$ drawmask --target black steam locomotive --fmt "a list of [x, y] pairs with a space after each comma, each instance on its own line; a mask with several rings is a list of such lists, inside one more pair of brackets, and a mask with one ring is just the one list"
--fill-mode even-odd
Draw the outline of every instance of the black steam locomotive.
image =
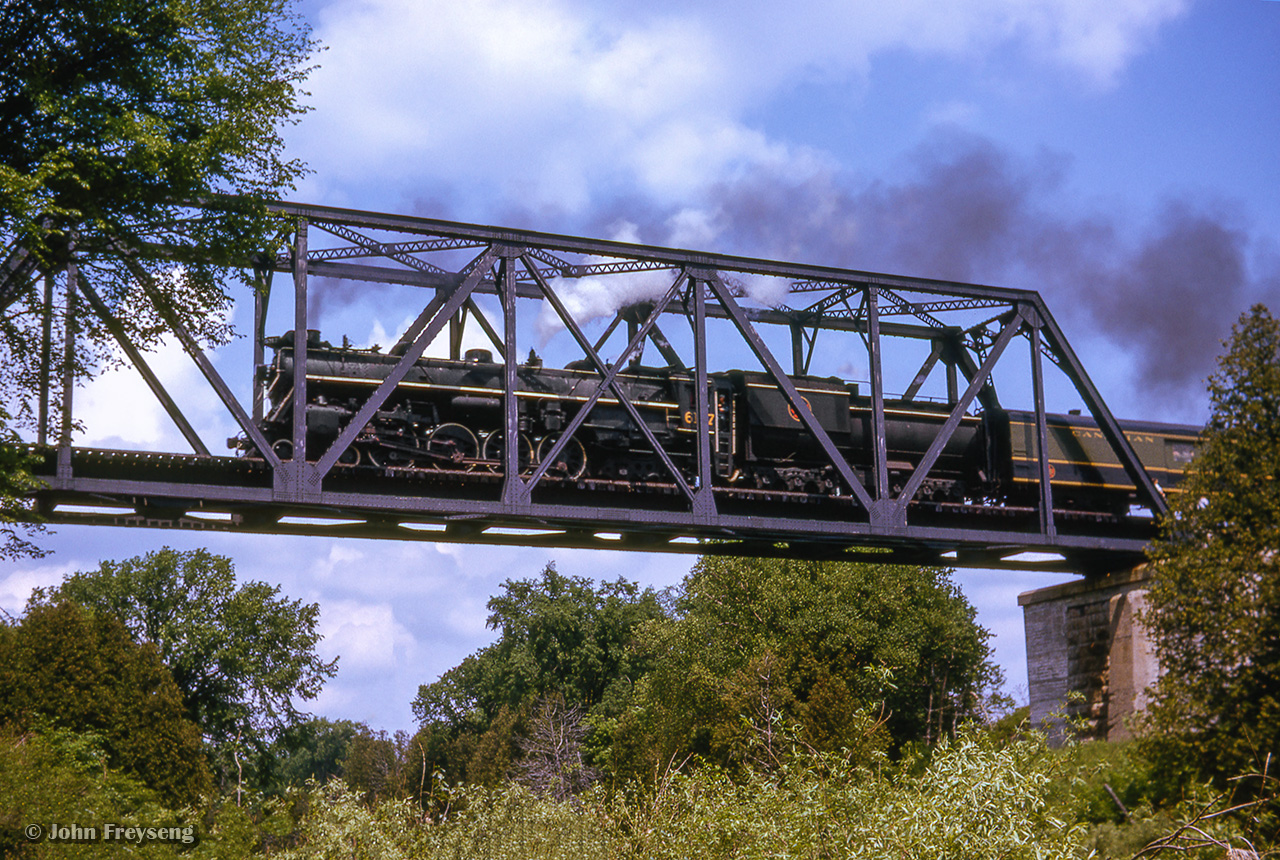
[[[338, 463], [355, 470], [408, 469], [480, 474], [503, 472], [503, 369], [488, 350], [476, 349], [460, 360], [425, 358], [418, 361]], [[713, 477], [717, 486], [788, 495], [831, 496], [847, 493], [826, 456], [780, 390], [766, 374], [736, 370], [708, 376]], [[915, 497], [922, 501], [1034, 506], [1039, 478], [1034, 413], [990, 409], [965, 416]], [[621, 403], [606, 392], [545, 472], [549, 478], [607, 487], [670, 483], [670, 473]], [[1050, 415], [1049, 452], [1055, 506], [1124, 515], [1136, 497], [1134, 487], [1093, 420], [1075, 415]], [[325, 450], [400, 359], [396, 354], [331, 345], [309, 331], [307, 368], [307, 450], [313, 454]], [[533, 352], [516, 370], [520, 469], [528, 473], [540, 464], [579, 409], [595, 394], [602, 377], [584, 360], [560, 369], [546, 368]], [[684, 369], [631, 366], [616, 377], [649, 430], [690, 482], [696, 475], [697, 416], [694, 375]], [[791, 381], [865, 486], [872, 483], [872, 406], [856, 385], [833, 378], [798, 376]], [[891, 489], [907, 481], [952, 409], [944, 403], [885, 400], [886, 437]], [[1174, 488], [1195, 451], [1198, 427], [1121, 421], [1125, 434], [1149, 473], [1164, 489]], [[276, 353], [267, 371], [266, 392], [272, 408], [260, 426], [282, 460], [292, 458], [293, 333], [265, 341]]]

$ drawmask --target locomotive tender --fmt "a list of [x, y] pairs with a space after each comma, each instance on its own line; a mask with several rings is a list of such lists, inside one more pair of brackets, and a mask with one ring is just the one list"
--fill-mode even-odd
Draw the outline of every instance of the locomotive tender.
[[[338, 463], [353, 470], [427, 470], [456, 473], [503, 473], [503, 367], [488, 350], [474, 349], [460, 359], [420, 358]], [[707, 375], [713, 481], [716, 486], [776, 494], [778, 498], [837, 496], [847, 492], [823, 451], [772, 379], [763, 373], [736, 370]], [[920, 501], [1031, 506], [1037, 498], [1039, 469], [1034, 412], [990, 409], [965, 416], [915, 497]], [[667, 468], [617, 398], [605, 393], [545, 473], [551, 480], [589, 482], [594, 486], [640, 486], [671, 481]], [[1050, 474], [1055, 507], [1125, 516], [1138, 496], [1122, 466], [1093, 420], [1073, 414], [1048, 416]], [[332, 345], [310, 330], [307, 353], [307, 450], [324, 451], [400, 359], [398, 354]], [[589, 361], [576, 361], [562, 369], [548, 368], [532, 353], [517, 369], [518, 449], [522, 474], [538, 466], [578, 411], [603, 382]], [[690, 482], [696, 475], [695, 377], [687, 369], [631, 366], [618, 373], [617, 381], [655, 438]], [[790, 380], [865, 486], [872, 484], [872, 405], [855, 384], [831, 377], [795, 376]], [[884, 400], [889, 484], [894, 492], [909, 478], [953, 408], [947, 403]], [[1174, 490], [1196, 450], [1199, 427], [1122, 420], [1121, 427], [1145, 468], [1164, 490]], [[292, 457], [293, 332], [264, 341], [276, 354], [266, 370], [266, 393], [271, 407], [260, 426], [281, 460]], [[239, 439], [236, 445], [255, 457], [251, 444]]]

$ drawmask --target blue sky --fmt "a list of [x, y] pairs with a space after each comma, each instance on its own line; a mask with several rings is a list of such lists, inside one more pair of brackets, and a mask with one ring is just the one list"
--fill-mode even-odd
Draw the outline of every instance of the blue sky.
[[[939, 276], [1041, 290], [1114, 412], [1122, 416], [1197, 423], [1205, 417], [1204, 379], [1233, 320], [1255, 300], [1280, 310], [1280, 4], [1264, 0], [961, 0], [934, 2], [614, 2], [583, 0], [477, 0], [463, 4], [398, 0], [306, 0], [301, 8], [326, 47], [309, 85], [313, 110], [285, 136], [313, 171], [292, 197], [303, 201], [927, 276]], [[489, 641], [484, 603], [506, 577], [535, 576], [549, 559], [564, 573], [604, 579], [622, 575], [659, 588], [679, 581], [693, 559], [667, 556], [65, 528], [44, 540], [54, 555], [0, 568], [0, 607], [17, 612], [32, 586], [56, 582], [64, 573], [162, 546], [205, 547], [232, 557], [242, 578], [279, 583], [287, 595], [321, 603], [325, 655], [342, 655], [341, 670], [312, 710], [389, 729], [410, 728], [415, 689]], [[180, 438], [134, 379], [110, 373], [81, 395], [86, 444], [130, 444], [184, 451]], [[1011, 690], [1026, 683], [1018, 592], [1060, 580], [1048, 574], [962, 572], [956, 577], [990, 629]], [[417, 311], [370, 296], [319, 295], [325, 336], [376, 341]], [[156, 362], [210, 438], [231, 434], [229, 424], [175, 348]], [[239, 345], [217, 355], [224, 368], [244, 359]], [[247, 303], [235, 318], [246, 331]]]

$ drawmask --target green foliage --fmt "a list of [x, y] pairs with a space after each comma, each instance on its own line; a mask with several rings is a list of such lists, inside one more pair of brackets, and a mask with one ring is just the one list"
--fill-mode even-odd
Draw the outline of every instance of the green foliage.
[[[145, 350], [166, 331], [162, 310], [177, 316], [199, 341], [221, 343], [229, 337], [225, 265], [238, 266], [277, 243], [278, 222], [266, 213], [263, 201], [281, 196], [305, 171], [299, 162], [285, 158], [282, 129], [303, 113], [301, 85], [315, 46], [306, 23], [292, 12], [293, 0], [0, 0], [0, 246], [29, 251], [37, 272], [55, 278], [74, 261], [80, 282], [97, 291], [133, 342]], [[74, 371], [80, 377], [117, 358], [107, 327], [83, 305], [71, 324], [66, 284], [47, 297], [41, 283], [17, 282], [0, 291], [0, 388], [15, 405], [14, 422], [31, 428], [39, 418], [28, 398], [50, 382], [55, 403], [63, 374], [49, 371], [42, 335], [43, 319], [54, 318], [52, 355], [62, 355], [58, 341], [75, 338]], [[211, 203], [212, 194], [221, 196], [195, 218], [192, 204]]]
[[293, 858], [347, 857], [554, 858], [815, 858], [1038, 858], [1047, 859], [1084, 857], [1082, 828], [1057, 819], [1048, 801], [1054, 783], [1070, 776], [1069, 759], [1048, 749], [1042, 736], [1033, 733], [1007, 744], [993, 744], [976, 731], [962, 731], [955, 739], [943, 741], [926, 761], [897, 770], [883, 762], [872, 768], [857, 767], [840, 757], [798, 751], [784, 766], [767, 774], [753, 770], [737, 782], [715, 766], [668, 773], [651, 787], [607, 796], [599, 790], [566, 802], [550, 801], [514, 784], [490, 789], [473, 786], [446, 791], [440, 816], [425, 816], [408, 803], [388, 800], [371, 808], [337, 781], [315, 793], [299, 832], [299, 845], [282, 856]]
[[175, 204], [219, 191], [252, 194], [288, 187], [303, 171], [298, 163], [284, 159], [281, 126], [301, 114], [299, 88], [313, 44], [306, 26], [282, 0], [4, 0], [0, 22], [0, 232], [27, 237], [28, 247], [50, 262], [57, 256], [56, 238], [72, 227], [101, 232], [132, 245], [135, 227], [173, 212]]
[[[877, 751], [916, 741], [933, 742], [984, 711], [984, 694], [999, 682], [982, 629], [974, 623], [974, 612], [942, 570], [787, 561], [703, 558], [687, 578], [672, 617], [658, 594], [622, 580], [595, 587], [587, 580], [562, 577], [549, 565], [538, 580], [509, 580], [490, 602], [490, 626], [501, 631], [499, 640], [420, 690], [413, 707], [424, 725], [411, 744], [428, 774], [440, 770], [444, 779], [492, 785], [528, 768], [529, 748], [539, 730], [533, 703], [556, 701], [572, 721], [542, 719], [543, 734], [555, 735], [574, 774], [586, 775], [601, 767], [616, 785], [652, 775], [693, 755], [736, 771], [746, 767], [777, 767], [785, 753], [782, 735], [796, 726], [798, 740], [812, 752], [854, 750], [867, 762]], [[529, 785], [564, 785], [564, 780], [530, 778]]]
[[503, 582], [503, 593], [490, 599], [488, 626], [501, 632], [498, 642], [468, 657], [434, 683], [422, 686], [412, 706], [423, 727], [413, 742], [427, 757], [429, 771], [440, 767], [448, 777], [496, 785], [520, 753], [516, 742], [535, 699], [558, 694], [569, 707], [580, 706], [590, 718], [604, 721], [617, 716], [630, 700], [634, 684], [652, 662], [639, 657], [632, 646], [639, 625], [665, 616], [656, 592], [622, 580], [594, 587], [591, 580], [561, 576], [550, 563], [539, 578]]
[[985, 691], [998, 682], [998, 671], [990, 661], [986, 632], [974, 623], [974, 611], [941, 569], [708, 557], [700, 560], [686, 580], [677, 619], [644, 627], [644, 646], [656, 666], [639, 688], [637, 705], [616, 727], [617, 769], [630, 774], [651, 773], [692, 754], [731, 768], [777, 764], [776, 729], [797, 725], [802, 743], [817, 751], [860, 750], [864, 758], [883, 748], [913, 741], [935, 742], [982, 712]]
[[735, 776], [713, 765], [665, 771], [656, 781], [609, 793], [597, 788], [560, 803], [512, 782], [496, 787], [438, 785], [430, 814], [409, 800], [372, 798], [337, 779], [270, 799], [247, 798], [243, 806], [216, 799], [203, 808], [173, 813], [156, 804], [152, 792], [102, 765], [105, 755], [95, 737], [59, 731], [24, 736], [0, 735], [0, 836], [18, 857], [116, 856], [95, 846], [27, 846], [15, 838], [14, 826], [32, 821], [119, 821], [152, 825], [195, 821], [198, 838], [195, 847], [145, 846], [137, 855], [225, 860], [264, 856], [309, 860], [313, 858], [575, 858], [715, 860], [719, 858], [942, 858], [962, 860], [1154, 856], [1222, 857], [1224, 847], [1265, 849], [1251, 823], [1224, 812], [1230, 801], [1210, 791], [1192, 793], [1179, 805], [1157, 812], [1142, 803], [1124, 820], [1103, 810], [1104, 822], [1090, 822], [1097, 789], [1105, 783], [1126, 795], [1125, 777], [1149, 770], [1133, 748], [1095, 743], [1050, 750], [1041, 733], [1025, 729], [1010, 737], [970, 726], [927, 750], [892, 763], [882, 756], [865, 766], [846, 756], [812, 753], [793, 732], [782, 731], [779, 742], [793, 747], [780, 765], [768, 771], [750, 768]]
[[151, 645], [137, 645], [117, 619], [92, 615], [70, 603], [33, 606], [17, 626], [0, 626], [0, 723], [24, 731], [44, 724], [74, 732], [93, 732], [100, 737], [108, 765], [138, 779], [171, 803], [190, 803], [211, 787], [198, 728], [186, 718], [179, 691]]
[[341, 765], [345, 782], [355, 790], [361, 792], [366, 802], [371, 804], [382, 799], [404, 797], [410, 788], [411, 772], [408, 737], [401, 731], [390, 737], [383, 731], [374, 732], [362, 726], [348, 746], [347, 753]]
[[273, 734], [302, 719], [294, 700], [315, 698], [326, 679], [335, 675], [337, 660], [325, 662], [315, 652], [319, 606], [279, 596], [279, 588], [255, 581], [237, 586], [231, 560], [202, 550], [182, 552], [166, 548], [119, 562], [105, 561], [97, 571], [76, 573], [52, 590], [37, 589], [30, 600], [32, 608], [62, 601], [71, 601], [101, 615], [119, 619], [136, 641], [153, 644], [181, 690], [186, 710], [215, 744], [238, 741], [260, 749]]
[[[37, 732], [0, 731], [0, 855], [9, 858], [112, 858], [121, 855], [121, 846], [101, 843], [75, 845], [32, 842], [26, 838], [22, 828], [34, 822], [45, 828], [52, 822], [75, 822], [87, 827], [109, 822], [125, 826], [188, 827], [184, 818], [161, 805], [155, 794], [134, 778], [107, 767], [108, 756], [99, 736], [54, 729]], [[141, 847], [132, 855], [147, 858], [176, 858], [181, 845], [153, 844]]]
[[1145, 751], [1161, 769], [1191, 782], [1210, 777], [1224, 787], [1228, 778], [1262, 768], [1267, 755], [1280, 752], [1280, 580], [1280, 323], [1260, 304], [1241, 316], [1209, 385], [1212, 413], [1199, 450], [1162, 526], [1161, 536], [1150, 551], [1153, 579], [1142, 621], [1153, 636], [1163, 671], [1147, 715], [1143, 741]]
[[28, 496], [43, 484], [31, 474], [35, 459], [18, 450], [15, 446], [20, 440], [17, 435], [8, 425], [9, 415], [0, 407], [0, 561], [22, 556], [42, 556], [47, 554], [29, 540], [30, 533], [40, 531], [40, 526], [34, 522], [35, 517]]
[[447, 814], [435, 822], [404, 801], [386, 801], [370, 807], [338, 781], [316, 791], [299, 832], [299, 846], [278, 856], [283, 860], [306, 860], [341, 857], [353, 860], [407, 860], [411, 858], [438, 857], [456, 860], [525, 860], [530, 857], [551, 860], [626, 857], [624, 841], [604, 809], [597, 805], [574, 805], [542, 799], [516, 784], [493, 790], [476, 787], [454, 789], [448, 793]]
[[360, 734], [368, 731], [365, 726], [348, 720], [333, 721], [322, 718], [314, 718], [286, 728], [279, 733], [264, 753], [258, 766], [259, 780], [263, 789], [279, 795], [292, 787], [301, 787], [309, 781], [323, 784], [343, 774], [343, 763], [353, 742]]
[[561, 576], [549, 562], [539, 578], [503, 582], [503, 593], [490, 599], [487, 626], [500, 632], [499, 642], [466, 659], [434, 684], [422, 686], [413, 705], [416, 716], [423, 722], [460, 723], [473, 718], [492, 720], [503, 706], [518, 707], [530, 699], [551, 692], [561, 693], [568, 702], [607, 707], [627, 694], [629, 685], [645, 666], [636, 665], [630, 647], [636, 625], [663, 615], [656, 593], [620, 579], [595, 588], [589, 579]]
[[1043, 737], [1035, 734], [1003, 746], [992, 745], [979, 731], [961, 731], [956, 738], [941, 741], [922, 770], [909, 764], [899, 769], [853, 767], [840, 757], [799, 755], [770, 775], [751, 770], [744, 781], [732, 781], [716, 768], [702, 769], [662, 781], [654, 799], [641, 805], [633, 821], [639, 857], [915, 858], [1067, 858], [1084, 856], [1079, 845], [1080, 830], [1054, 817], [1047, 799], [1053, 783], [1064, 775], [1060, 759], [1047, 749]]

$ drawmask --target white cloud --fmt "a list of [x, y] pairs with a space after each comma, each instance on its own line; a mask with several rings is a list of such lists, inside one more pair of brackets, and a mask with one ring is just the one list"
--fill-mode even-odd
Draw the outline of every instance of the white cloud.
[[[333, 542], [328, 544], [328, 551], [326, 555], [311, 563], [306, 571], [307, 576], [322, 582], [342, 579], [348, 576], [351, 570], [364, 568], [366, 561], [366, 554], [353, 543]], [[295, 561], [299, 557], [294, 555]]]
[[1183, 14], [1189, 5], [1188, 0], [1128, 0], [1118, 3], [1107, 0], [1047, 0], [1037, 3], [1028, 3], [1020, 15], [1010, 16], [1011, 28], [1026, 36], [1032, 50], [1041, 49], [1063, 65], [1099, 85], [1110, 85], [1133, 58], [1149, 45], [1162, 25]]
[[1013, 54], [1038, 67], [1059, 69], [1093, 87], [1108, 86], [1165, 23], [1183, 13], [1188, 0], [970, 0], [943, 4], [921, 0], [885, 3], [815, 0], [782, 7], [774, 2], [711, 0], [697, 4], [603, 4], [580, 0], [478, 0], [468, 3], [409, 0], [336, 0], [321, 13], [317, 34], [328, 47], [310, 83], [314, 108], [292, 139], [317, 172], [305, 192], [339, 203], [379, 182], [385, 192], [412, 197], [433, 184], [497, 194], [530, 207], [553, 206], [575, 211], [621, 187], [666, 201], [686, 199], [708, 184], [751, 166], [783, 171], [811, 169], [818, 156], [753, 129], [747, 113], [802, 80], [820, 78], [862, 86], [874, 58], [892, 51], [964, 59]]
[[377, 670], [390, 670], [403, 660], [404, 655], [416, 644], [414, 638], [407, 628], [397, 620], [390, 603], [368, 604], [353, 601], [326, 601], [318, 627], [323, 638], [319, 649], [327, 659], [336, 656], [340, 657], [340, 670], [361, 673]]
[[73, 561], [60, 564], [48, 564], [34, 563], [17, 567], [0, 576], [0, 609], [12, 616], [19, 616], [25, 609], [27, 601], [35, 588], [55, 586], [59, 584], [68, 576], [81, 568]]
[[[74, 440], [77, 445], [175, 452], [191, 452], [190, 446], [140, 374], [117, 347], [117, 357], [124, 362], [101, 373], [76, 390], [73, 402], [73, 413], [86, 430]], [[143, 356], [209, 450], [215, 455], [225, 453], [225, 439], [235, 433], [235, 423], [195, 364], [171, 337]]]

